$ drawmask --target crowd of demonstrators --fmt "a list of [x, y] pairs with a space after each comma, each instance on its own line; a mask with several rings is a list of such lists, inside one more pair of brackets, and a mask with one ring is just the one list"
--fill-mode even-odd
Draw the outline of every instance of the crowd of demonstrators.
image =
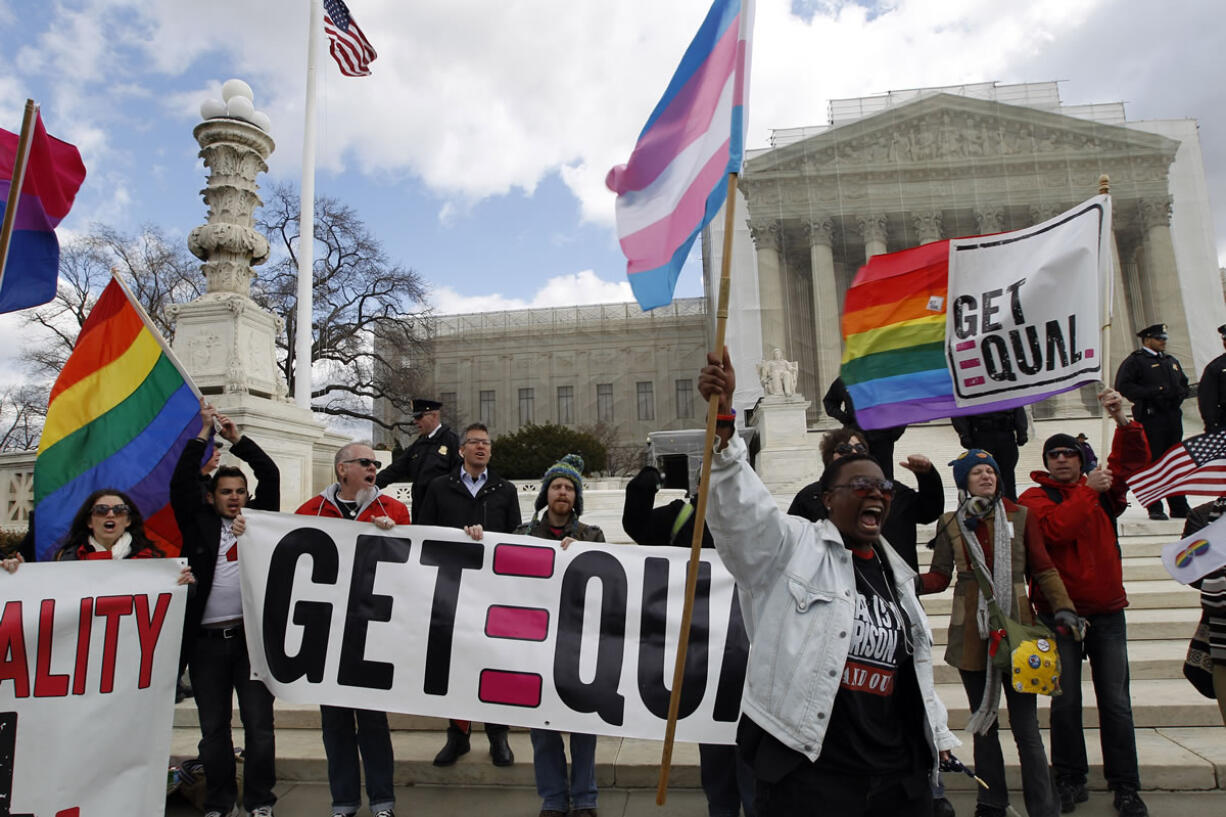
[[441, 421], [442, 402], [426, 399], [415, 399], [412, 403], [414, 421], [418, 431], [418, 436], [402, 455], [376, 475], [375, 483], [380, 489], [397, 482], [411, 482], [411, 512], [415, 519], [420, 513], [422, 500], [428, 486], [435, 478], [452, 473], [460, 464], [460, 442], [455, 432]]
[[[571, 732], [569, 737], [570, 757], [569, 772], [562, 735], [557, 731], [535, 728], [530, 731], [536, 787], [542, 803], [539, 817], [596, 817], [598, 793], [596, 779], [595, 756], [597, 739], [595, 735]], [[579, 521], [583, 511], [583, 460], [579, 455], [568, 454], [546, 471], [535, 504], [536, 513], [531, 521], [517, 527], [513, 533], [557, 541], [565, 551], [572, 542], [605, 542], [601, 528]]]
[[960, 743], [947, 727], [946, 712], [934, 689], [930, 628], [915, 591], [916, 574], [880, 536], [894, 490], [873, 456], [856, 453], [834, 460], [824, 474], [823, 497], [828, 517], [815, 523], [782, 513], [748, 462], [746, 445], [734, 432], [730, 414], [736, 376], [725, 349], [722, 358], [710, 354], [697, 384], [705, 400], [718, 400], [717, 447], [712, 454], [708, 523], [718, 551], [751, 608], [746, 616], [751, 644], [737, 743], [755, 774], [755, 812], [760, 816], [829, 813], [844, 815], [929, 815], [939, 758]]
[[991, 453], [995, 459], [1003, 496], [1013, 502], [1017, 501], [1015, 469], [1019, 458], [1019, 448], [1028, 442], [1028, 421], [1025, 409], [1019, 406], [1013, 409], [953, 417], [951, 423], [964, 450], [980, 449]]
[[[361, 806], [361, 777], [359, 755], [364, 774], [369, 807], [373, 817], [394, 817], [394, 758], [388, 718], [385, 712], [335, 706], [321, 705], [321, 731], [327, 762], [333, 817], [354, 817]], [[345, 519], [371, 523], [381, 530], [410, 524], [410, 510], [395, 498], [381, 494], [376, 482], [377, 461], [371, 448], [364, 443], [352, 443], [339, 448], [334, 457], [335, 482], [301, 505], [295, 513], [302, 515]], [[362, 614], [351, 611], [350, 616]]]
[[976, 817], [1004, 817], [1009, 804], [1003, 757], [999, 741], [997, 715], [1003, 685], [1011, 730], [1018, 751], [1026, 811], [1032, 817], [1054, 817], [1062, 808], [1051, 779], [1037, 716], [1037, 695], [1015, 691], [1010, 678], [990, 661], [988, 605], [975, 573], [977, 565], [992, 589], [992, 596], [1008, 616], [1024, 624], [1034, 624], [1035, 616], [1027, 591], [1027, 576], [1039, 585], [1055, 610], [1055, 620], [1076, 634], [1081, 625], [1059, 574], [1049, 556], [1035, 516], [1003, 495], [1003, 486], [995, 459], [985, 450], [972, 448], [950, 463], [959, 497], [958, 510], [943, 515], [938, 524], [931, 570], [922, 576], [921, 593], [943, 592], [957, 569], [945, 657], [947, 663], [958, 669], [973, 715], [967, 727], [973, 734], [974, 769], [988, 786], [978, 789]]
[[[472, 539], [481, 540], [484, 532], [512, 533], [522, 522], [515, 486], [488, 468], [492, 455], [492, 440], [485, 424], [475, 423], [465, 427], [460, 444], [461, 464], [447, 474], [434, 478], [427, 487], [415, 518], [418, 524], [462, 528]], [[462, 755], [470, 751], [471, 722], [452, 719], [449, 724], [446, 743], [433, 760], [435, 766], [451, 766]], [[511, 766], [514, 762], [514, 755], [508, 741], [508, 726], [486, 723], [485, 728], [490, 747], [491, 760], [495, 766]]]
[[[622, 518], [622, 527], [636, 544], [643, 546], [666, 546], [691, 547], [694, 533], [696, 493], [685, 499], [676, 499], [663, 506], [655, 507], [655, 500], [663, 482], [660, 471], [648, 465], [627, 483]], [[708, 806], [708, 817], [737, 817], [743, 808], [745, 817], [754, 817], [753, 804], [754, 794], [753, 771], [741, 757], [737, 747], [719, 744], [699, 744], [700, 780]], [[702, 548], [713, 548], [715, 544], [705, 523], [702, 533]], [[729, 661], [744, 661], [747, 653], [725, 652]]]
[[[1089, 623], [1080, 643], [1070, 634], [1055, 632], [1062, 666], [1061, 695], [1053, 698], [1051, 708], [1051, 755], [1053, 772], [1064, 812], [1089, 799], [1086, 784], [1088, 768], [1083, 727], [1081, 671], [1082, 657], [1088, 658], [1097, 701], [1104, 773], [1121, 817], [1144, 817], [1148, 812], [1138, 793], [1140, 782], [1130, 691], [1125, 607], [1128, 603], [1122, 579], [1122, 555], [1115, 522], [1126, 506], [1127, 479], [1151, 460], [1144, 426], [1127, 418], [1120, 393], [1107, 388], [1098, 398], [1116, 425], [1107, 465], [1082, 473], [1082, 450], [1074, 437], [1063, 433], [1050, 436], [1042, 446], [1045, 469], [1030, 474], [1036, 485], [1026, 490], [1018, 500], [1036, 517], [1049, 552], [1078, 615]], [[1032, 602], [1048, 626], [1056, 626], [1055, 611], [1063, 600], [1049, 597], [1049, 589], [1031, 580]]]
[[[198, 582], [198, 592], [189, 597], [186, 608], [181, 661], [187, 661], [201, 729], [199, 755], [206, 774], [205, 817], [222, 817], [237, 813], [236, 763], [231, 727], [233, 697], [237, 694], [245, 741], [243, 805], [251, 817], [271, 817], [276, 796], [272, 790], [276, 782], [273, 696], [261, 681], [252, 679], [244, 632], [238, 561], [238, 539], [245, 529], [244, 507], [277, 512], [280, 506], [280, 479], [277, 465], [255, 442], [240, 434], [234, 422], [206, 403], [202, 408], [200, 435], [186, 444], [170, 481], [171, 504], [183, 541], [182, 552]], [[250, 465], [258, 484], [258, 495], [250, 496], [245, 474], [235, 466], [219, 466], [210, 478], [207, 495], [201, 499], [200, 468], [215, 422], [219, 434], [230, 443], [232, 454]]]
[[[1202, 610], [1208, 629], [1209, 655], [1212, 667], [1212, 686], [1225, 726], [1226, 722], [1226, 566], [1209, 573], [1193, 584], [1199, 591]], [[1212, 501], [1191, 509], [1185, 523], [1182, 535], [1186, 538], [1221, 518], [1226, 512], [1226, 496], [1221, 496]]]
[[[1181, 404], [1190, 394], [1188, 379], [1178, 360], [1165, 352], [1168, 337], [1166, 324], [1154, 324], [1137, 333], [1142, 345], [1126, 357], [1117, 371], [1114, 388], [1132, 403], [1134, 416], [1144, 428], [1151, 456], [1155, 460], [1183, 439]], [[1171, 517], [1185, 518], [1188, 510], [1187, 497], [1176, 495], [1167, 499]], [[1148, 505], [1150, 519], [1166, 520], [1160, 500]]]
[[895, 444], [905, 432], [906, 426], [900, 426], [867, 430], [861, 430], [857, 420], [853, 400], [842, 378], [838, 377], [832, 383], [823, 399], [823, 406], [827, 414], [847, 428], [855, 429], [861, 438], [869, 446], [869, 451], [880, 464], [886, 478], [893, 479], [894, 449]]

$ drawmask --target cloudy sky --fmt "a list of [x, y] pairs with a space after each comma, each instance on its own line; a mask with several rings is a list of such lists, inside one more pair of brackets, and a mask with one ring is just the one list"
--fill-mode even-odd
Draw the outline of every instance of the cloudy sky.
[[[707, 9], [705, 0], [349, 0], [350, 9], [380, 54], [370, 78], [343, 78], [325, 55], [320, 65], [317, 190], [354, 206], [398, 262], [414, 268], [430, 283], [432, 304], [445, 312], [630, 299], [613, 227], [613, 197], [602, 184], [609, 166], [622, 162]], [[1216, 0], [1038, 0], [1010, 4], [994, 0], [758, 0], [750, 105], [750, 147], [765, 146], [771, 128], [825, 123], [828, 100], [931, 85], [1060, 80], [1065, 103], [1125, 101], [1129, 119], [1198, 118], [1221, 255], [1226, 258], [1226, 118], [1219, 89], [1226, 25]], [[16, 130], [25, 97], [40, 101], [48, 131], [79, 146], [90, 174], [64, 229], [79, 232], [95, 221], [130, 230], [150, 222], [179, 237], [204, 220], [203, 171], [191, 133], [202, 101], [233, 76], [251, 83], [257, 107], [270, 115], [277, 148], [269, 163], [273, 178], [296, 183], [300, 170], [309, 0], [0, 0], [0, 127]], [[679, 282], [679, 295], [701, 293], [696, 256]]]

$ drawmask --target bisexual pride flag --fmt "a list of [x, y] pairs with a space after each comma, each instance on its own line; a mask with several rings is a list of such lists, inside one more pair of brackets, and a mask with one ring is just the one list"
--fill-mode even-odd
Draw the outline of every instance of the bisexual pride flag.
[[725, 203], [727, 174], [740, 172], [743, 158], [753, 0], [715, 0], [668, 86], [640, 134], [629, 161], [608, 171], [605, 185], [617, 194], [616, 217], [619, 240], [627, 261], [628, 277], [638, 304], [645, 310], [671, 303], [676, 281], [694, 240]]
[[[43, 304], [55, 297], [58, 278], [59, 246], [54, 230], [70, 209], [77, 191], [85, 178], [86, 171], [76, 147], [47, 135], [40, 114], [36, 114], [30, 140], [28, 157], [17, 203], [17, 212], [6, 261], [0, 256], [0, 312], [9, 312]], [[0, 129], [0, 220], [5, 215], [18, 157], [19, 135]]]
[[181, 541], [169, 502], [170, 478], [186, 443], [200, 433], [200, 394], [168, 349], [159, 333], [151, 326], [118, 279], [113, 279], [101, 294], [81, 330], [72, 353], [52, 388], [34, 471], [36, 554], [39, 560], [51, 558], [67, 531], [74, 515], [91, 491], [106, 488], [120, 489], [131, 495], [146, 520], [146, 528], [175, 554]]

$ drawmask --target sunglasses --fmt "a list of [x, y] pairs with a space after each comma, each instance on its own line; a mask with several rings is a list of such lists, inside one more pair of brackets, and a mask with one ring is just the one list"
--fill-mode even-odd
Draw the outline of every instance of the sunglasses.
[[1050, 459], [1061, 458], [1069, 458], [1080, 457], [1080, 452], [1071, 448], [1053, 448], [1047, 452], [1046, 456]]
[[876, 492], [886, 499], [891, 499], [895, 492], [895, 484], [892, 480], [864, 477], [853, 477], [848, 483], [833, 485], [830, 489], [845, 488], [850, 490], [858, 497], [865, 498]]
[[835, 446], [834, 452], [842, 456], [848, 456], [854, 454], [868, 454], [868, 447], [863, 444], [858, 444], [842, 443]]
[[112, 512], [117, 516], [127, 516], [131, 510], [127, 504], [120, 503], [115, 505], [97, 504], [92, 507], [91, 512], [94, 517], [105, 517]]
[[367, 458], [356, 458], [353, 459], [342, 461], [345, 464], [357, 464], [363, 468], [367, 468], [378, 465], [378, 460]]

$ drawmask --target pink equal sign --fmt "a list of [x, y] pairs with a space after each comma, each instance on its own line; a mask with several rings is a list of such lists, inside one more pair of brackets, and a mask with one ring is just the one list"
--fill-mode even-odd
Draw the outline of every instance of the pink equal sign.
[[985, 382], [985, 378], [981, 376], [974, 377], [968, 378], [964, 380], [964, 386], [968, 387], [981, 385]]
[[1085, 349], [1084, 356], [1087, 359], [1095, 357], [1095, 351], [1093, 348]]
[[544, 641], [548, 633], [549, 613], [546, 609], [507, 606], [503, 605], [491, 605], [487, 611], [485, 634], [489, 637], [536, 641]]
[[523, 545], [500, 544], [495, 547], [493, 567], [494, 574], [546, 578], [552, 577], [554, 569], [555, 553], [554, 548]]
[[955, 345], [955, 351], [960, 352], [966, 351], [975, 347], [975, 342], [972, 340], [968, 340], [959, 343]]
[[978, 368], [981, 364], [981, 360], [978, 358], [973, 358], [971, 359], [963, 360], [959, 362], [959, 367], [962, 369]]
[[481, 702], [526, 707], [539, 707], [541, 703], [542, 680], [539, 674], [486, 669], [481, 671], [478, 694]]

